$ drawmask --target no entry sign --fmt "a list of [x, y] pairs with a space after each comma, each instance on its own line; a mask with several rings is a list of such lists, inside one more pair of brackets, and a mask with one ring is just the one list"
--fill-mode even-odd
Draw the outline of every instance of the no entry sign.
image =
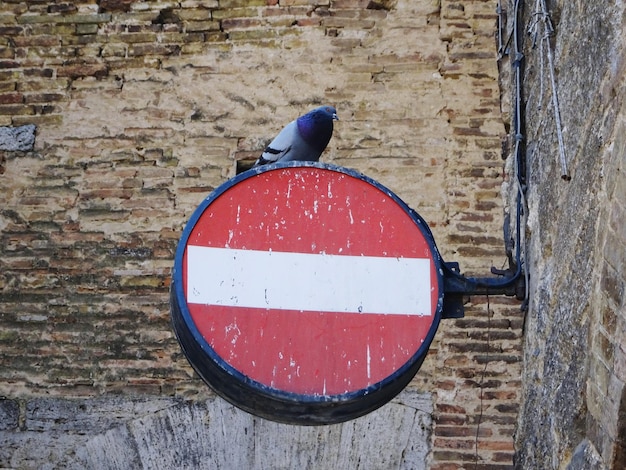
[[441, 261], [425, 222], [393, 193], [374, 181], [348, 169], [320, 163], [292, 162], [253, 169], [232, 179], [210, 194], [194, 213], [182, 235], [176, 255], [172, 289], [172, 314], [174, 327], [186, 357], [202, 378], [223, 397], [247, 411], [278, 421], [302, 424], [336, 423], [365, 414], [387, 402], [408, 383], [420, 367], [437, 328], [443, 300]]

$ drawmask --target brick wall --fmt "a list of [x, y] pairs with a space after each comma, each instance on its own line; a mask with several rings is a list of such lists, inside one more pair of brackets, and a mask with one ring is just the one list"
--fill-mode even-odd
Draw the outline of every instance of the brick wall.
[[[185, 361], [169, 325], [168, 291], [174, 250], [187, 218], [208, 192], [235, 174], [237, 160], [254, 158], [282, 125], [318, 103], [334, 103], [341, 118], [323, 160], [356, 169], [388, 186], [429, 221], [444, 259], [459, 262], [466, 273], [485, 277], [491, 264], [503, 267], [501, 138], [505, 135], [498, 88], [495, 46], [496, 1], [324, 1], [220, 0], [169, 2], [110, 0], [59, 3], [7, 1], [0, 6], [0, 126], [37, 125], [33, 151], [0, 151], [1, 311], [0, 393], [7, 422], [1, 431], [4, 444], [0, 464], [38, 466], [22, 453], [54, 441], [53, 461], [67, 462], [84, 420], [67, 427], [51, 425], [81, 398], [119, 420], [121, 404], [109, 405], [111, 397], [138, 397], [162, 405], [164, 398], [200, 404], [212, 396]], [[522, 319], [517, 302], [501, 297], [473, 298], [464, 319], [443, 321], [424, 366], [406, 392], [426, 392], [434, 405], [426, 455], [432, 469], [509, 467], [513, 459], [512, 436], [519, 400]], [[326, 442], [314, 434], [303, 439], [304, 449], [331, 444], [333, 432]], [[371, 425], [355, 424], [355, 434], [375, 440]], [[410, 453], [396, 452], [399, 467], [411, 467]], [[110, 439], [112, 417], [98, 432]], [[400, 429], [395, 425], [414, 408], [390, 421], [389, 430]], [[374, 469], [384, 463], [374, 460], [360, 465]], [[288, 447], [282, 458], [288, 463], [295, 454]], [[287, 440], [291, 431], [274, 431]], [[136, 417], [130, 404], [127, 422]], [[101, 450], [97, 438], [88, 444]], [[43, 406], [48, 420], [38, 418]]]

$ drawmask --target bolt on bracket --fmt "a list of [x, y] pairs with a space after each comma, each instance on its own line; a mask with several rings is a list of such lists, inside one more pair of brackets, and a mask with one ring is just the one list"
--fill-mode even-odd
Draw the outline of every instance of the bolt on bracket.
[[500, 277], [488, 277], [482, 278], [466, 277], [460, 274], [459, 262], [443, 262], [444, 298], [442, 312], [442, 318], [446, 319], [453, 318], [464, 318], [464, 298], [473, 295], [499, 295], [514, 296], [519, 300], [525, 300], [525, 278], [522, 274], [522, 270], [513, 264], [506, 271], [491, 267], [491, 273]]

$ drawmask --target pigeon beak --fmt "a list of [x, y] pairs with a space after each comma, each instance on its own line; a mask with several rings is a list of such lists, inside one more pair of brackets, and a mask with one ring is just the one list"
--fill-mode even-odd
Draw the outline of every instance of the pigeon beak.
[[339, 120], [339, 118], [337, 114], [335, 113], [333, 113], [332, 118], [334, 120], [340, 121]]

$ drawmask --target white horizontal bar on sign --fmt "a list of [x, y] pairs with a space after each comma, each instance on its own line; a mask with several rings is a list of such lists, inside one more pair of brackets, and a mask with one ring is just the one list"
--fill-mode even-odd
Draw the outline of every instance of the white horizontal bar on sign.
[[431, 315], [430, 259], [412, 258], [351, 256], [250, 250], [195, 246], [191, 245], [187, 247], [187, 303], [199, 304], [286, 310], [390, 314]]

